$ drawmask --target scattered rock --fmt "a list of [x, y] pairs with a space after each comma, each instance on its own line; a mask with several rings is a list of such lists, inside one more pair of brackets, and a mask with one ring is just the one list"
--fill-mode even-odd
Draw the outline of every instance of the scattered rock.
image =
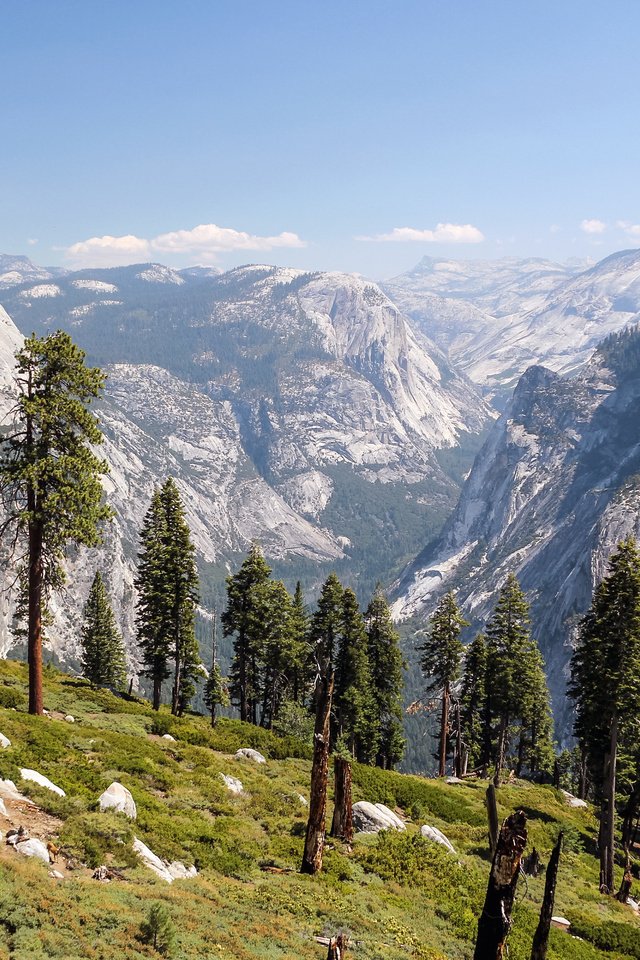
[[75, 723], [75, 718], [71, 715], [69, 714], [64, 716], [64, 720], [67, 722], [71, 723]]
[[162, 739], [167, 741], [176, 742], [176, 738], [171, 735], [171, 734], [167, 733], [163, 735], [162, 734]]
[[64, 879], [64, 875], [60, 872], [54, 869], [54, 870], [49, 871], [49, 877], [56, 879]]
[[198, 872], [195, 866], [187, 867], [180, 861], [173, 861], [168, 866], [168, 871], [174, 879], [188, 879], [197, 876]]
[[256, 750], [249, 748], [241, 748], [236, 752], [235, 757], [237, 759], [247, 759], [259, 764], [265, 764], [266, 760], [264, 756]]
[[404, 822], [392, 811], [382, 803], [373, 804], [365, 801], [360, 801], [353, 805], [353, 826], [360, 832], [376, 833], [382, 830], [390, 829], [402, 831], [406, 829]]
[[11, 746], [11, 741], [4, 735], [0, 733], [0, 748], [5, 749]]
[[449, 785], [456, 785], [463, 784], [464, 780], [455, 776], [450, 776], [445, 778], [445, 783]]
[[563, 789], [561, 792], [566, 802], [570, 807], [577, 808], [588, 808], [587, 802], [581, 799], [576, 797], [567, 791]]
[[569, 920], [561, 916], [552, 916], [551, 921], [551, 926], [568, 932], [571, 925]]
[[113, 877], [112, 871], [105, 865], [102, 865], [95, 869], [91, 878], [102, 882], [110, 882]]
[[28, 830], [22, 826], [17, 829], [11, 829], [7, 832], [6, 843], [14, 846], [18, 843], [30, 839], [30, 834]]
[[5, 804], [4, 800], [0, 797], [0, 815], [7, 817], [8, 815]]
[[443, 846], [452, 853], [456, 854], [456, 852], [453, 846], [446, 836], [438, 829], [429, 825], [423, 825], [421, 828], [421, 834], [424, 838]]
[[0, 779], [0, 796], [6, 799], [23, 803], [33, 806], [36, 806], [29, 798], [19, 792], [14, 782], [8, 779], [4, 780]]
[[66, 796], [65, 791], [56, 785], [46, 777], [38, 772], [27, 768], [21, 768], [20, 772], [22, 779], [33, 782], [53, 792], [62, 797]]
[[123, 813], [130, 819], [135, 820], [137, 817], [137, 811], [135, 802], [129, 790], [118, 782], [113, 782], [101, 795], [98, 799], [99, 809], [103, 812], [110, 810]]
[[221, 772], [220, 777], [230, 791], [231, 792], [238, 795], [244, 793], [244, 788], [242, 782], [238, 779], [232, 776], [223, 774]]
[[298, 794], [298, 798], [300, 802], [304, 807], [308, 806], [308, 801], [303, 795], [299, 794]]
[[50, 862], [49, 853], [46, 846], [41, 840], [34, 838], [30, 838], [22, 841], [15, 844], [15, 849], [23, 855], [40, 859], [48, 865]]
[[133, 848], [140, 858], [144, 865], [153, 871], [162, 879], [171, 884], [176, 879], [186, 879], [197, 876], [197, 870], [195, 866], [187, 867], [181, 862], [177, 861], [170, 863], [162, 860], [156, 855], [141, 841], [136, 837], [134, 837]]

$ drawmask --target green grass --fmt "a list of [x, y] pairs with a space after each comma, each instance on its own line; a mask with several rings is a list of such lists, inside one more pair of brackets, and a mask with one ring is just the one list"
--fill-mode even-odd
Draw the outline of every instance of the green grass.
[[[11, 778], [46, 811], [61, 818], [60, 846], [92, 867], [106, 862], [123, 870], [126, 880], [103, 885], [82, 875], [56, 883], [43, 865], [6, 853], [0, 873], [0, 960], [112, 960], [158, 956], [139, 933], [153, 904], [165, 904], [177, 932], [176, 956], [179, 960], [321, 958], [324, 952], [312, 937], [347, 929], [355, 941], [353, 960], [470, 960], [488, 873], [483, 782], [460, 786], [354, 765], [354, 798], [385, 802], [410, 818], [406, 834], [357, 835], [352, 853], [330, 841], [322, 874], [313, 878], [298, 875], [307, 813], [298, 795], [308, 796], [310, 768], [307, 746], [225, 719], [213, 731], [204, 718], [154, 715], [146, 702], [119, 698], [50, 669], [45, 676], [45, 707], [75, 716], [75, 724], [25, 714], [25, 665], [6, 661], [0, 663], [0, 691], [10, 691], [8, 705], [0, 707], [0, 731], [11, 739], [13, 747], [0, 752], [0, 776]], [[520, 807], [527, 811], [529, 838], [545, 862], [561, 828], [569, 840], [561, 863], [555, 910], [571, 919], [582, 941], [552, 929], [548, 960], [640, 959], [640, 923], [630, 909], [598, 893], [598, 866], [593, 852], [597, 825], [591, 811], [570, 809], [556, 790], [521, 782], [498, 790], [500, 816]], [[544, 884], [541, 877], [520, 882], [509, 944], [511, 960], [528, 960]], [[199, 877], [168, 886], [136, 862], [130, 845], [134, 833], [161, 857], [197, 864]], [[138, 821], [96, 811], [98, 795], [116, 778], [131, 790], [138, 808]], [[68, 793], [64, 799], [20, 779], [19, 768], [27, 766], [44, 773]], [[425, 821], [443, 830], [458, 850], [455, 857], [421, 838], [418, 827]], [[233, 759], [239, 746], [254, 746], [269, 758], [265, 767]], [[228, 792], [218, 774], [225, 772], [241, 778], [247, 794], [237, 797]], [[263, 865], [280, 867], [284, 873], [263, 872]], [[162, 732], [171, 732], [177, 742], [159, 739]]]

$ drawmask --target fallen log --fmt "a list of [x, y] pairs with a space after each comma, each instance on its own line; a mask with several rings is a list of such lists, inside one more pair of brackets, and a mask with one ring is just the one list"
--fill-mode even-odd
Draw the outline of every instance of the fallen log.
[[474, 956], [474, 960], [502, 960], [505, 955], [505, 942], [511, 928], [511, 916], [521, 861], [527, 838], [526, 817], [523, 811], [517, 811], [504, 821], [497, 841], [492, 863], [484, 906], [478, 922], [478, 930]]

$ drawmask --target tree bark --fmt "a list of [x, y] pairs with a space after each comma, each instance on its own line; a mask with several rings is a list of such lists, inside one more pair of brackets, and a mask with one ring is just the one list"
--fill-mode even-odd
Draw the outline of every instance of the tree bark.
[[618, 892], [616, 895], [616, 899], [622, 903], [627, 903], [628, 899], [630, 895], [633, 878], [631, 871], [631, 866], [628, 846], [625, 846], [625, 868], [623, 878]]
[[504, 760], [506, 748], [506, 740], [508, 725], [508, 717], [503, 717], [500, 724], [496, 760], [495, 770], [493, 782], [495, 787], [499, 787], [501, 774], [504, 764]]
[[152, 706], [153, 710], [158, 711], [160, 707], [162, 681], [158, 676], [154, 676], [153, 681], [153, 699]]
[[564, 833], [560, 832], [549, 861], [546, 872], [544, 896], [538, 925], [533, 939], [531, 960], [546, 960], [549, 933], [553, 912], [557, 875]]
[[336, 938], [331, 938], [327, 956], [327, 960], [343, 960], [346, 954], [348, 943], [348, 937], [344, 934], [339, 934]]
[[457, 777], [461, 778], [463, 774], [463, 750], [461, 725], [460, 706], [459, 699], [456, 699], [455, 704], [456, 739], [455, 768], [454, 772]]
[[315, 874], [321, 869], [325, 834], [325, 825], [327, 794], [329, 745], [330, 741], [330, 718], [334, 681], [333, 672], [327, 677], [322, 677], [319, 682], [320, 689], [317, 701], [314, 737], [314, 747], [312, 767], [309, 813], [301, 872], [307, 874]]
[[334, 763], [335, 795], [334, 810], [330, 836], [343, 840], [346, 844], [351, 844], [353, 837], [352, 804], [352, 783], [351, 764], [348, 760], [335, 756]]
[[523, 811], [518, 811], [506, 819], [502, 826], [493, 858], [484, 906], [478, 922], [478, 931], [474, 955], [474, 960], [502, 960], [505, 955], [505, 942], [511, 927], [511, 916], [522, 855], [527, 840], [526, 817]]
[[450, 696], [448, 683], [444, 683], [442, 695], [442, 705], [440, 731], [439, 750], [439, 777], [444, 777], [446, 773], [447, 743], [448, 738], [449, 712], [449, 704]]
[[612, 894], [614, 889], [615, 824], [615, 799], [617, 752], [617, 719], [614, 715], [611, 721], [610, 728], [610, 743], [609, 750], [605, 757], [604, 793], [601, 812], [601, 822], [599, 834], [600, 854], [600, 892]]
[[[29, 714], [43, 715], [42, 662], [42, 602], [44, 573], [43, 564], [43, 533], [41, 524], [36, 520], [30, 520], [29, 525], [28, 612], [28, 655], [29, 677]], [[28, 492], [28, 508], [32, 517], [36, 508], [35, 493], [31, 488]]]
[[498, 840], [499, 826], [496, 797], [496, 793], [494, 785], [490, 784], [486, 792], [486, 802], [488, 818], [488, 831], [490, 851], [493, 856]]

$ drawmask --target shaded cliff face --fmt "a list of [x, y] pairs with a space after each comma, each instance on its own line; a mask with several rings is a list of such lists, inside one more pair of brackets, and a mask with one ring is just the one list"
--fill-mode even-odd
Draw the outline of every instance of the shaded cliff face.
[[[521, 379], [503, 416], [495, 425], [463, 489], [457, 507], [436, 542], [424, 550], [399, 580], [394, 608], [396, 616], [426, 618], [441, 592], [454, 588], [474, 628], [481, 626], [490, 614], [508, 571], [515, 572], [530, 600], [533, 630], [545, 656], [560, 734], [569, 731], [569, 710], [564, 694], [571, 640], [578, 620], [590, 604], [592, 590], [604, 573], [611, 552], [623, 536], [640, 531], [640, 363], [622, 361], [622, 346], [598, 352], [582, 374], [568, 380], [542, 367], [531, 367]], [[635, 333], [636, 350], [640, 335]]]

